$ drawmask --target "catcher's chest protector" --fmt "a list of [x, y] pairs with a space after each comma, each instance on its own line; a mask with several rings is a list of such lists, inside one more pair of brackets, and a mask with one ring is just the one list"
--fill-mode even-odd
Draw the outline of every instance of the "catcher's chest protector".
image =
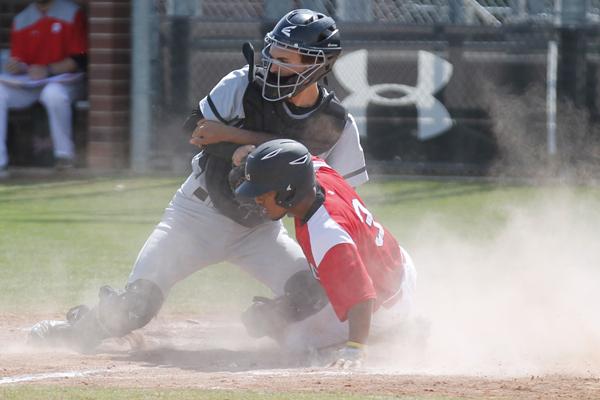
[[275, 137], [293, 139], [304, 144], [313, 155], [319, 155], [331, 149], [340, 137], [345, 127], [347, 116], [346, 110], [332, 93], [323, 98], [321, 103], [307, 117], [301, 118], [289, 115], [282, 101], [272, 102], [265, 100], [262, 96], [262, 86], [255, 81], [249, 84], [244, 95], [243, 102], [245, 117], [242, 128], [249, 130], [274, 134]]
[[[347, 117], [346, 110], [332, 93], [325, 97], [319, 105], [306, 118], [299, 118], [289, 115], [282, 102], [268, 102], [262, 96], [262, 86], [255, 81], [249, 83], [243, 98], [244, 118], [242, 128], [258, 132], [271, 133], [276, 137], [294, 139], [304, 144], [312, 154], [318, 155], [330, 150], [341, 136], [345, 126]], [[267, 221], [260, 208], [254, 204], [253, 200], [242, 205], [234, 196], [229, 181], [229, 173], [232, 168], [231, 157], [236, 146], [232, 146], [230, 155], [224, 159], [219, 157], [208, 156], [206, 162], [206, 177], [207, 189], [214, 206], [225, 216], [246, 227], [252, 227]]]

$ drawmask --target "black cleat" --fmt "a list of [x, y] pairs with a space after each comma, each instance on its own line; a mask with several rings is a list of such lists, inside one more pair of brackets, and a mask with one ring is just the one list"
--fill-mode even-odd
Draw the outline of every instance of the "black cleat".
[[44, 320], [35, 324], [31, 329], [29, 333], [27, 343], [32, 346], [39, 347], [70, 347], [69, 345], [72, 340], [72, 326], [68, 321], [48, 320]]
[[28, 337], [27, 343], [32, 346], [39, 347], [57, 347], [68, 348], [79, 352], [86, 353], [93, 351], [101, 341], [102, 337], [98, 335], [92, 330], [87, 330], [86, 327], [95, 320], [94, 315], [90, 313], [90, 308], [84, 305], [79, 305], [70, 309], [66, 315], [66, 321], [52, 320], [44, 320], [37, 323], [31, 328]]

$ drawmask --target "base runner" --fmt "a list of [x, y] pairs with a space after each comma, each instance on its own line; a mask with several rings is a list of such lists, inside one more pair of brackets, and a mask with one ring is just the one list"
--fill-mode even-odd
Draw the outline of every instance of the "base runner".
[[[306, 319], [306, 329], [301, 328], [303, 321], [296, 321], [288, 326], [290, 334], [283, 333], [278, 340], [286, 341], [309, 341], [316, 347], [327, 346], [344, 339], [346, 343], [332, 365], [343, 368], [359, 367], [365, 355], [365, 349], [372, 327], [400, 321], [408, 315], [416, 283], [416, 273], [410, 257], [398, 244], [395, 238], [377, 221], [351, 186], [332, 168], [322, 160], [312, 156], [304, 145], [290, 139], [276, 139], [263, 144], [250, 153], [246, 162], [245, 181], [235, 190], [238, 196], [253, 197], [272, 220], [278, 220], [290, 213], [295, 219], [296, 237], [308, 261], [314, 278], [320, 282], [331, 304], [319, 311], [323, 324], [317, 329], [314, 318]], [[338, 320], [332, 317], [331, 308]]]

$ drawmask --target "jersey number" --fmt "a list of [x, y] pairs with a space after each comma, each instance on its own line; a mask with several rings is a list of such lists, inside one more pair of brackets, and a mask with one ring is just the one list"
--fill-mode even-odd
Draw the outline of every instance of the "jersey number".
[[384, 229], [382, 225], [374, 220], [372, 215], [370, 211], [357, 199], [353, 199], [352, 202], [355, 211], [357, 215], [362, 222], [366, 224], [370, 227], [374, 226], [379, 230], [375, 239], [375, 244], [380, 247], [383, 246], [384, 236]]

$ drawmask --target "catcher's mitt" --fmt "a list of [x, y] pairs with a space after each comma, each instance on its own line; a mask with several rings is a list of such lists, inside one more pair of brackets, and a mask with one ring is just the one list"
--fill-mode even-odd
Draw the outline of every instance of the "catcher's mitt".
[[245, 178], [245, 162], [240, 165], [232, 167], [231, 171], [229, 172], [228, 179], [229, 185], [233, 193], [236, 188], [244, 182]]
[[313, 278], [310, 271], [299, 271], [289, 278], [284, 287], [285, 294], [273, 299], [259, 296], [253, 297], [253, 304], [242, 314], [241, 318], [250, 336], [257, 338], [267, 336], [277, 339], [283, 333], [286, 326], [293, 322], [300, 321], [320, 311], [328, 302], [327, 297], [319, 282]]
[[277, 338], [282, 333], [289, 322], [289, 317], [286, 315], [288, 311], [287, 299], [285, 295], [274, 299], [258, 296], [253, 297], [253, 304], [242, 314], [241, 318], [249, 335], [256, 338], [267, 336]]

